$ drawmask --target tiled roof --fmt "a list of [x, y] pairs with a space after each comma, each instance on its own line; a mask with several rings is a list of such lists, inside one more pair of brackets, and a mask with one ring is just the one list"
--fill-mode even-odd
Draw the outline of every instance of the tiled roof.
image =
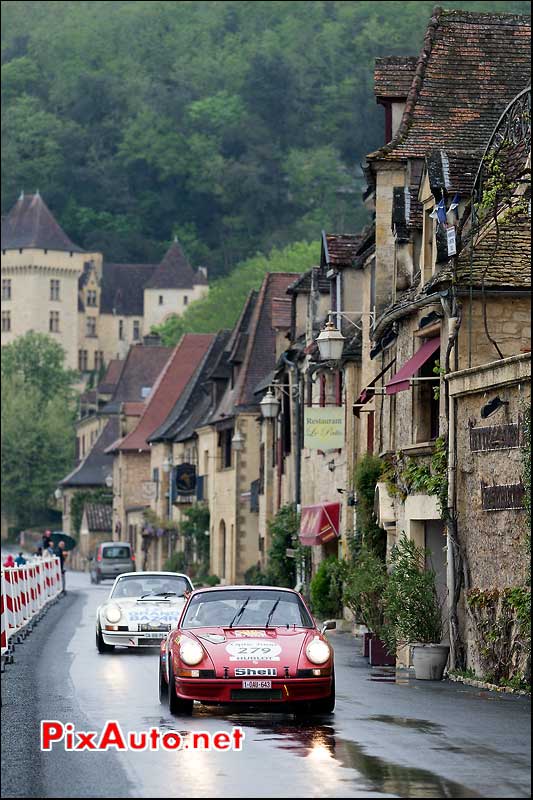
[[181, 441], [191, 437], [194, 433], [195, 429], [201, 426], [212, 410], [212, 393], [206, 390], [205, 384], [209, 379], [211, 373], [228, 342], [230, 331], [222, 330], [215, 335], [207, 351], [197, 367], [193, 376], [164, 421], [149, 437], [149, 442], [162, 441]]
[[374, 92], [377, 99], [406, 99], [413, 80], [417, 63], [417, 56], [407, 57], [391, 56], [393, 57], [376, 58], [375, 62], [374, 77]]
[[104, 262], [103, 266], [100, 305], [100, 312], [105, 314], [130, 315], [142, 316], [144, 311], [144, 289], [158, 265], [148, 264], [121, 264]]
[[439, 285], [454, 282], [456, 286], [470, 286], [481, 287], [483, 281], [486, 288], [506, 288], [531, 289], [531, 220], [525, 216], [520, 218], [511, 218], [504, 222], [500, 222], [498, 235], [492, 222], [487, 223], [475, 240], [472, 258], [469, 244], [463, 247], [458, 259], [456, 276], [454, 281], [452, 268], [449, 264], [442, 268], [424, 287], [424, 293], [430, 293]]
[[251, 322], [250, 338], [249, 345], [242, 367], [243, 377], [236, 398], [238, 406], [255, 405], [254, 388], [259, 382], [272, 368], [275, 362], [275, 332], [272, 325], [272, 299], [285, 293], [289, 285], [293, 282], [295, 277], [294, 273], [270, 273], [265, 276], [254, 311], [254, 317]]
[[530, 82], [530, 17], [510, 14], [468, 12], [464, 11], [435, 9], [435, 14], [430, 20], [401, 123], [396, 136], [391, 142], [368, 156], [369, 160], [388, 159], [423, 158], [428, 151], [435, 148], [482, 152], [500, 116], [514, 96]]
[[185, 334], [173, 351], [155, 385], [141, 417], [136, 427], [121, 442], [118, 449], [122, 451], [147, 451], [149, 447], [147, 440], [164, 421], [185, 388], [208, 349], [213, 339], [213, 334]]
[[84, 508], [84, 512], [86, 516], [88, 528], [89, 532], [112, 532], [112, 507], [113, 506], [95, 503], [85, 503]]
[[172, 348], [155, 345], [138, 344], [130, 347], [121, 372], [120, 377], [110, 401], [104, 408], [104, 412], [117, 414], [120, 409], [120, 404], [129, 401], [140, 402], [146, 399], [143, 395], [143, 390], [152, 388], [172, 352]]
[[6, 217], [2, 219], [1, 242], [1, 248], [7, 250], [12, 249], [31, 248], [80, 253], [84, 252], [79, 246], [75, 245], [61, 228], [44, 202], [39, 193], [26, 195], [22, 194]]
[[361, 234], [329, 234], [322, 232], [322, 241], [321, 266], [336, 267], [340, 268], [353, 266], [356, 254], [361, 242]]
[[164, 257], [146, 284], [146, 289], [191, 289], [196, 285], [208, 283], [203, 272], [195, 272], [191, 266], [179, 242], [176, 239], [171, 245]]
[[272, 299], [272, 327], [276, 329], [285, 330], [289, 329], [291, 327], [292, 305], [290, 297], [278, 298], [277, 297]]
[[297, 294], [311, 291], [313, 283], [318, 291], [325, 294], [329, 293], [331, 288], [330, 280], [326, 275], [326, 270], [321, 267], [313, 267], [312, 269], [305, 272], [289, 285], [287, 289], [287, 294]]
[[106, 449], [116, 440], [119, 434], [119, 418], [115, 416], [110, 418], [87, 455], [79, 465], [59, 483], [65, 487], [97, 487], [105, 485], [105, 478], [112, 473], [113, 461], [113, 456], [106, 453]]
[[283, 295], [296, 277], [294, 273], [267, 273], [250, 314], [242, 315], [230, 339], [228, 347], [242, 336], [246, 336], [246, 346], [239, 372], [234, 386], [228, 385], [220, 403], [208, 422], [215, 423], [233, 416], [241, 410], [257, 408], [257, 399], [254, 393], [255, 388], [260, 382], [274, 367], [276, 358], [275, 346], [276, 334], [272, 324], [272, 299]]
[[242, 363], [247, 344], [250, 323], [258, 296], [257, 290], [250, 290], [240, 315], [231, 333], [226, 349], [228, 362], [238, 363]]
[[449, 192], [457, 192], [465, 196], [471, 192], [480, 162], [479, 150], [470, 152], [465, 151], [434, 149], [426, 155], [426, 165], [431, 189], [445, 189]]
[[111, 359], [108, 364], [105, 374], [102, 379], [97, 388], [99, 394], [112, 394], [119, 381], [125, 362], [123, 359]]
[[146, 405], [146, 401], [130, 401], [122, 404], [121, 408], [121, 412], [124, 416], [133, 417], [140, 417], [144, 411]]

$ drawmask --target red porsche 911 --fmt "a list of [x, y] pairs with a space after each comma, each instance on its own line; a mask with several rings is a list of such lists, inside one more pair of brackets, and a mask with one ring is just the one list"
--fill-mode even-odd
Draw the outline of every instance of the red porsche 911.
[[194, 700], [207, 704], [282, 704], [288, 710], [325, 714], [332, 713], [335, 705], [335, 680], [333, 650], [323, 632], [335, 627], [335, 621], [329, 621], [319, 630], [301, 595], [292, 589], [257, 586], [223, 587], [196, 590], [191, 593], [183, 609], [178, 625], [161, 644], [159, 670], [159, 689], [161, 702], [167, 701], [172, 714], [191, 715]]

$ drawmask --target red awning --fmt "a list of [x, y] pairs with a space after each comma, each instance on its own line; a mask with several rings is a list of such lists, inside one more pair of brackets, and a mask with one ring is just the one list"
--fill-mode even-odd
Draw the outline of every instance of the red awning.
[[440, 337], [436, 337], [426, 341], [413, 357], [407, 361], [386, 385], [386, 392], [389, 396], [398, 392], [408, 390], [410, 385], [410, 380], [416, 373], [440, 347]]
[[301, 514], [300, 533], [299, 535], [301, 543], [305, 545], [315, 545], [324, 544], [338, 537], [339, 533], [340, 509], [340, 503], [328, 503], [308, 506], [303, 506]]
[[377, 374], [361, 392], [353, 406], [353, 414], [359, 418], [361, 407], [371, 400], [375, 394], [375, 385], [391, 367], [395, 363], [396, 359], [393, 359]]

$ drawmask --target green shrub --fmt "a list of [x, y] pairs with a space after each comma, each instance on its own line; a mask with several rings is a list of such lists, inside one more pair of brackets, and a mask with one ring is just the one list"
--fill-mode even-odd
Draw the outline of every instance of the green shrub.
[[272, 585], [271, 575], [267, 572], [265, 573], [261, 571], [259, 565], [254, 565], [244, 572], [244, 582], [248, 585]]
[[353, 613], [356, 621], [365, 624], [369, 630], [380, 636], [384, 620], [384, 595], [387, 584], [388, 576], [385, 563], [369, 546], [364, 544], [356, 561], [348, 566], [346, 575], [343, 599], [344, 603]]
[[384, 594], [384, 623], [381, 635], [390, 652], [394, 652], [399, 643], [417, 642], [428, 643], [440, 643], [443, 635], [442, 613], [435, 586], [435, 572], [425, 567], [426, 552], [403, 534], [391, 553], [391, 570]]
[[384, 468], [384, 464], [378, 457], [367, 454], [358, 461], [354, 475], [354, 484], [357, 496], [357, 518], [356, 541], [373, 550], [384, 559], [386, 550], [386, 533], [377, 523], [374, 511], [375, 488], [382, 475]]
[[346, 572], [346, 564], [335, 557], [331, 556], [321, 562], [310, 584], [310, 595], [312, 610], [319, 618], [336, 617], [342, 616], [343, 584]]
[[186, 573], [187, 575], [188, 566], [186, 554], [183, 552], [175, 552], [168, 558], [167, 558], [163, 565], [163, 570], [173, 572]]

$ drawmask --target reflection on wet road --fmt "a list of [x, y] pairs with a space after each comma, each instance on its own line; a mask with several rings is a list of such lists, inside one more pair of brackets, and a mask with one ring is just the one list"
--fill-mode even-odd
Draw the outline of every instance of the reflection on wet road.
[[123, 753], [115, 755], [130, 781], [122, 796], [153, 797], [523, 797], [529, 794], [527, 744], [528, 716], [526, 704], [501, 702], [486, 703], [473, 692], [463, 694], [454, 684], [430, 685], [384, 670], [376, 672], [383, 682], [371, 681], [367, 664], [357, 655], [353, 636], [338, 633], [330, 635], [336, 651], [338, 698], [336, 713], [333, 717], [308, 721], [286, 714], [251, 711], [237, 713], [231, 708], [196, 706], [192, 718], [174, 718], [157, 699], [157, 651], [131, 651], [117, 649], [114, 653], [98, 655], [94, 645], [94, 625], [96, 606], [105, 599], [111, 585], [91, 586], [85, 575], [69, 575], [79, 608], [79, 620], [68, 646], [72, 695], [93, 730], [101, 730], [106, 720], [118, 720], [124, 731], [140, 731], [155, 726], [162, 731], [177, 730], [185, 736], [198, 731], [230, 731], [233, 726], [241, 726], [246, 734], [242, 753], [194, 750]]

